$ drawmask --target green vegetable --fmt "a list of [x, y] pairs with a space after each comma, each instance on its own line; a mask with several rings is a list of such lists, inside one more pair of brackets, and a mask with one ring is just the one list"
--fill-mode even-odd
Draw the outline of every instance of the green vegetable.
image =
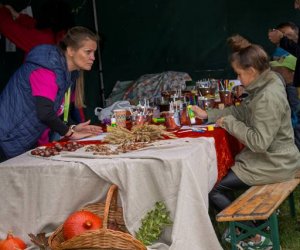
[[136, 234], [136, 238], [140, 241], [145, 245], [151, 245], [153, 242], [158, 240], [161, 234], [164, 227], [167, 226], [172, 225], [172, 222], [170, 218], [170, 213], [163, 202], [156, 202], [155, 205], [154, 209], [148, 212], [146, 216], [142, 219], [142, 224], [137, 233]]

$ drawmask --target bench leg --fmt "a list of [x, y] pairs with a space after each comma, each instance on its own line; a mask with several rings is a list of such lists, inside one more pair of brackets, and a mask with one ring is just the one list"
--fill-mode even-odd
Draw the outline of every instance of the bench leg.
[[294, 217], [296, 216], [295, 205], [293, 191], [289, 196], [289, 200], [290, 212], [291, 216]]
[[237, 241], [236, 232], [235, 227], [236, 229], [236, 223], [234, 222], [230, 222], [229, 225], [231, 240], [231, 250], [237, 250], [237, 247], [236, 246], [238, 242]]
[[273, 245], [273, 250], [280, 250], [279, 232], [278, 228], [278, 224], [277, 215], [275, 211], [270, 217], [268, 220], [269, 220], [269, 222], [271, 233], [271, 238]]
[[[271, 240], [273, 244], [273, 250], [280, 250], [280, 244], [279, 235], [278, 224], [277, 215], [275, 211], [265, 222], [257, 227], [252, 227], [240, 222], [229, 222], [230, 233], [231, 239], [231, 250], [237, 250], [237, 245], [239, 242], [249, 238], [257, 234], [263, 235], [263, 236], [271, 238]], [[243, 231], [241, 234], [237, 235], [236, 232], [236, 227], [240, 227]], [[270, 231], [268, 234], [264, 229], [269, 226], [270, 227]]]
[[[257, 234], [263, 235], [270, 238], [271, 236], [267, 233], [262, 230], [266, 228], [266, 227], [270, 225], [269, 222], [270, 221], [266, 221], [262, 224], [257, 227], [255, 227], [248, 225], [244, 223], [238, 222], [236, 222], [232, 221], [234, 222], [229, 222], [230, 233], [231, 241], [231, 248], [232, 250], [236, 250], [238, 249], [237, 246], [240, 241], [243, 241], [249, 239], [249, 237], [255, 236]], [[242, 231], [243, 232], [237, 235], [236, 229], [237, 227], [241, 229]]]

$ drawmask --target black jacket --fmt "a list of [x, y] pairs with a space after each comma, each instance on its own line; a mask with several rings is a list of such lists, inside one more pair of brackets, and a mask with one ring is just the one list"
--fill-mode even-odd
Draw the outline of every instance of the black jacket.
[[288, 85], [287, 84], [286, 88], [288, 100], [291, 108], [292, 114], [292, 121], [294, 130], [295, 142], [300, 152], [300, 101], [298, 97], [297, 89], [294, 87], [296, 86]]
[[287, 51], [291, 54], [297, 57], [296, 68], [295, 67], [294, 80], [294, 86], [296, 87], [300, 87], [300, 48], [300, 43], [298, 39], [298, 43], [296, 43], [286, 37], [283, 37], [280, 41], [280, 47]]

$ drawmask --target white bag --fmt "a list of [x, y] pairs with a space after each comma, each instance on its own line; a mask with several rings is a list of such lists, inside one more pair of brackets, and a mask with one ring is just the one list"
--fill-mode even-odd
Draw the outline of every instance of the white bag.
[[132, 107], [129, 101], [117, 101], [110, 106], [105, 108], [97, 107], [95, 108], [94, 112], [97, 117], [98, 115], [98, 119], [102, 122], [106, 119], [110, 119], [113, 114], [113, 111], [117, 109], [124, 109], [128, 110]]

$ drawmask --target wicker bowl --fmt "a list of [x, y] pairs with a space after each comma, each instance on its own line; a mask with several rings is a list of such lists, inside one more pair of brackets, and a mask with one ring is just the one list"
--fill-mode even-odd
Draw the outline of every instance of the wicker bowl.
[[[136, 239], [127, 231], [123, 218], [123, 211], [121, 207], [117, 207], [117, 185], [112, 185], [109, 189], [107, 195], [105, 204], [101, 203], [96, 203], [85, 207], [80, 210], [87, 210], [92, 212], [103, 218], [103, 227], [98, 230], [91, 230], [65, 241], [63, 237], [63, 225], [59, 226], [49, 238], [48, 242], [50, 248], [54, 250], [73, 249], [91, 249], [106, 250], [110, 249], [119, 250], [146, 250], [146, 247], [141, 242]], [[111, 223], [118, 227], [118, 231], [110, 229], [108, 228]]]

